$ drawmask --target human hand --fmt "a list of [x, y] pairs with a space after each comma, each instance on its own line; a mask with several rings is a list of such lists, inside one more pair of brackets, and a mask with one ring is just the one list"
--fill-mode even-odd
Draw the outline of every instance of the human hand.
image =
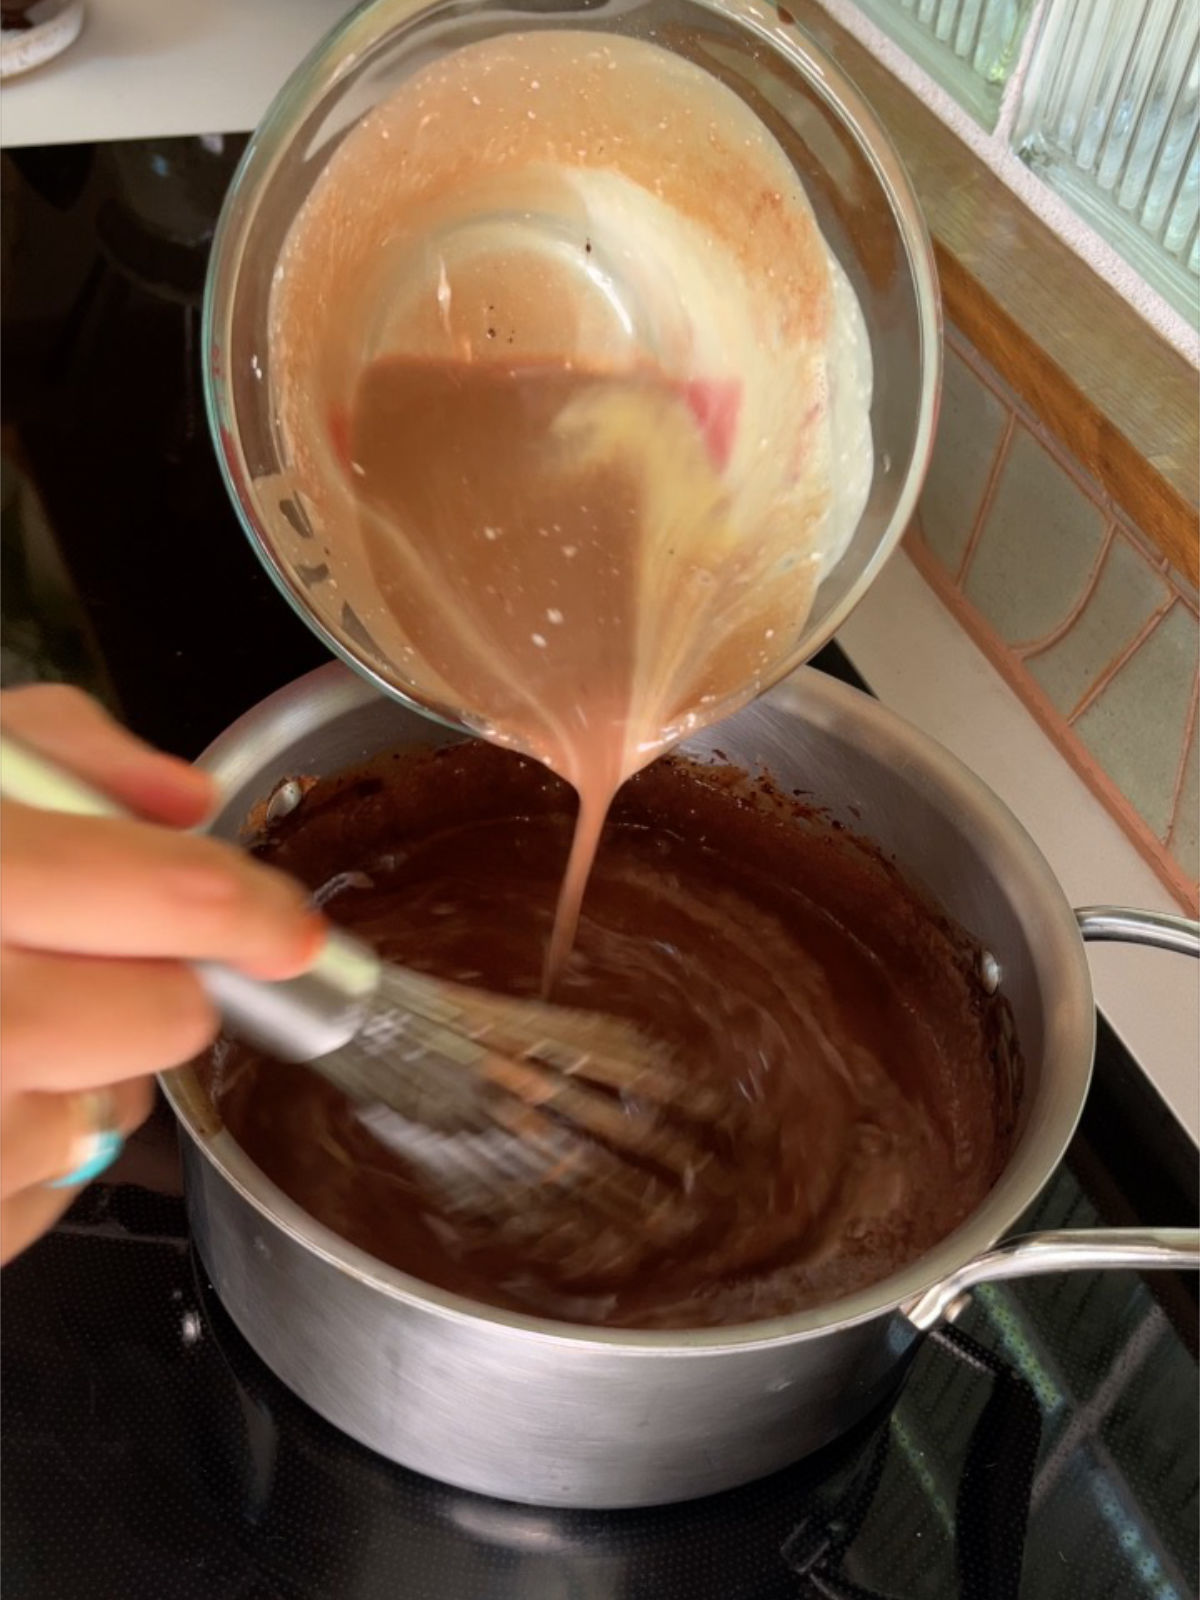
[[305, 971], [319, 951], [325, 933], [302, 888], [221, 842], [178, 831], [201, 823], [216, 801], [209, 776], [138, 742], [79, 691], [49, 685], [0, 693], [0, 723], [5, 731], [118, 801], [142, 821], [110, 820], [44, 813], [7, 800], [0, 802], [0, 1257], [5, 1262], [46, 1229], [74, 1197], [82, 1163], [117, 1153], [121, 1137], [142, 1122], [152, 1103], [151, 1075], [192, 1058], [212, 1041], [219, 1019], [188, 963], [215, 959], [257, 977], [279, 980]]

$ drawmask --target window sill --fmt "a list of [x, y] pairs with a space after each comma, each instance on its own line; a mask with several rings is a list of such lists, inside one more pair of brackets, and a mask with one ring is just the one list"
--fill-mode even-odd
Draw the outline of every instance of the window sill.
[[918, 98], [812, 0], [791, 0], [782, 18], [792, 20], [842, 67], [877, 111], [906, 165], [933, 235], [946, 314], [1120, 509], [1132, 517], [1176, 570], [1194, 587], [1198, 579], [1198, 502], [1200, 498], [1200, 423], [1196, 371], [1001, 182]]

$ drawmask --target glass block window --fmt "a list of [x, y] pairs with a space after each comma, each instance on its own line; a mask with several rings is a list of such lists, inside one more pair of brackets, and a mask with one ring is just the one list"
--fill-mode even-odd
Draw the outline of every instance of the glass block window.
[[1033, 7], [1033, 0], [857, 0], [858, 6], [988, 129], [994, 128], [1000, 112], [1004, 87], [1016, 62]]
[[1044, 13], [1016, 119], [1015, 146], [1022, 159], [1125, 255], [1152, 285], [1195, 323], [1200, 312], [1200, 7], [1195, 0], [1051, 0]]

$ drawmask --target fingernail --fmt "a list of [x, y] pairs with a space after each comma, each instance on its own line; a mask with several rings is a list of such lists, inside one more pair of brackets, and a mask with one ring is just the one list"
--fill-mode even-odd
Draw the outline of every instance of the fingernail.
[[297, 971], [304, 972], [315, 963], [328, 938], [329, 926], [325, 918], [320, 914], [311, 910], [306, 912], [300, 941], [301, 947], [300, 965]]
[[200, 828], [211, 820], [219, 807], [219, 796], [215, 782], [210, 775], [173, 757], [157, 756], [152, 762], [141, 764], [131, 772], [123, 789], [138, 812], [172, 825]]
[[269, 959], [246, 964], [244, 969], [249, 975], [271, 981], [279, 981], [300, 976], [314, 965], [328, 937], [328, 923], [318, 914], [307, 909], [298, 921], [296, 935], [289, 951]]
[[219, 903], [233, 900], [243, 893], [243, 885], [234, 866], [213, 861], [212, 863], [190, 864], [169, 869], [174, 892], [185, 898], [206, 903]]
[[221, 807], [223, 796], [216, 780], [211, 774], [195, 767], [188, 767], [187, 770], [196, 793], [196, 804], [198, 815], [195, 826], [203, 830], [214, 820]]

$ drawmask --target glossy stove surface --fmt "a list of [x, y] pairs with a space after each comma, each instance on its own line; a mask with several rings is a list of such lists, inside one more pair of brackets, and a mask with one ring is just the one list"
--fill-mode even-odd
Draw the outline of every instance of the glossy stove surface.
[[[392, 1465], [345, 1438], [298, 1402], [255, 1357], [218, 1304], [189, 1243], [169, 1116], [163, 1107], [112, 1178], [84, 1194], [63, 1224], [4, 1273], [2, 1588], [7, 1600], [658, 1600], [997, 1599], [1004, 1597], [1185, 1597], [1196, 1593], [1196, 1458], [1194, 1308], [1165, 1281], [1162, 1301], [1133, 1273], [1087, 1274], [982, 1290], [955, 1327], [928, 1338], [895, 1404], [823, 1454], [751, 1487], [685, 1506], [624, 1513], [543, 1512], [456, 1492]], [[1029, 1224], [1083, 1226], [1104, 1216], [1073, 1170], [1091, 1156], [1083, 1137]]]
[[[926, 1341], [894, 1406], [821, 1456], [747, 1489], [679, 1508], [598, 1514], [532, 1511], [452, 1491], [378, 1459], [315, 1417], [264, 1368], [229, 1323], [193, 1257], [181, 1197], [173, 1126], [162, 1108], [106, 1180], [85, 1193], [59, 1228], [4, 1272], [0, 1410], [3, 1516], [0, 1586], [6, 1600], [890, 1600], [1184, 1600], [1197, 1594], [1197, 1324], [1194, 1280], [1088, 1273], [980, 1290], [956, 1327]], [[25, 151], [3, 157], [3, 681], [62, 678], [87, 684], [142, 735], [190, 757], [255, 700], [326, 657], [257, 566], [222, 489], [204, 425], [198, 371], [199, 299], [212, 225], [241, 143], [218, 138]], [[1110, 1032], [1102, 1027], [1095, 1085], [1067, 1162], [1027, 1220], [1028, 1227], [1194, 1223], [1197, 1154]], [[817, 664], [853, 682], [848, 662], [833, 648]]]

